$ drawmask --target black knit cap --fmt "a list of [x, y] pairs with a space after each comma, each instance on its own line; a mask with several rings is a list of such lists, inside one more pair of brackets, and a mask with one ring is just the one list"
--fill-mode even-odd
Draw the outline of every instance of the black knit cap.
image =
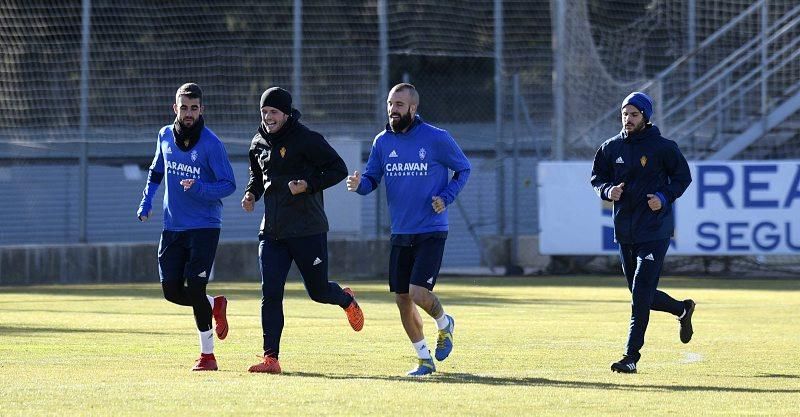
[[291, 115], [292, 107], [292, 98], [290, 93], [285, 89], [278, 87], [271, 87], [262, 93], [260, 103], [262, 108], [266, 106], [274, 107], [287, 115]]

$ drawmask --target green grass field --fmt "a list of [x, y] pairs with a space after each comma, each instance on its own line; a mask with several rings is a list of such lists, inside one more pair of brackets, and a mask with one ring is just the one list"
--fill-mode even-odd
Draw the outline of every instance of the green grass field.
[[[0, 416], [84, 415], [195, 415], [373, 415], [439, 416], [536, 415], [799, 415], [800, 399], [800, 280], [736, 280], [664, 278], [660, 287], [676, 297], [696, 299], [695, 337], [689, 345], [679, 343], [677, 320], [663, 313], [653, 312], [638, 375], [612, 374], [607, 366], [621, 355], [627, 332], [630, 299], [622, 277], [442, 278], [436, 289], [447, 311], [456, 318], [455, 349], [433, 377], [410, 379], [403, 376], [415, 360], [392, 299], [383, 282], [351, 282], [367, 317], [363, 332], [352, 332], [341, 308], [312, 303], [298, 281], [288, 284], [284, 306], [286, 317], [281, 356], [283, 375], [248, 374], [247, 370], [261, 352], [259, 284], [212, 282], [208, 293], [228, 295], [230, 332], [227, 339], [216, 344], [219, 372], [188, 372], [198, 354], [198, 339], [190, 309], [163, 301], [158, 284], [0, 287]], [[431, 319], [425, 319], [427, 341], [435, 342], [436, 329]]]

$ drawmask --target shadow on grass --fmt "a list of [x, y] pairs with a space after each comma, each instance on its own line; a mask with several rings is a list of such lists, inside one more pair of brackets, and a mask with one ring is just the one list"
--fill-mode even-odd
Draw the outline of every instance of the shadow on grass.
[[800, 375], [782, 374], [760, 374], [755, 376], [758, 378], [777, 378], [796, 379], [800, 379]]
[[[115, 298], [132, 299], [139, 298], [164, 299], [159, 284], [122, 284], [118, 286], [102, 284], [95, 286], [90, 285], [72, 286], [44, 286], [0, 288], [0, 296], [11, 294], [34, 296], [81, 297], [69, 299], [44, 299], [35, 303], [61, 303], [72, 302], [81, 303], [90, 302], [100, 298]], [[513, 298], [493, 295], [478, 288], [467, 291], [449, 292], [442, 298], [446, 305], [463, 305], [473, 307], [507, 306], [536, 304], [537, 305], [560, 305], [621, 303], [629, 304], [630, 300], [623, 296], [617, 299], [561, 298]], [[261, 296], [260, 286], [254, 286], [252, 290], [240, 287], [234, 288], [215, 285], [207, 290], [210, 295], [223, 294], [230, 300], [260, 300]], [[395, 304], [394, 295], [385, 290], [361, 289], [355, 283], [356, 298], [363, 304]], [[295, 286], [286, 287], [284, 299], [297, 299], [312, 302], [304, 288]], [[0, 301], [0, 311], [4, 306], [19, 305], [30, 305], [30, 300], [16, 300]]]
[[[788, 393], [793, 394], [800, 393], [800, 389], [767, 389], [743, 387], [698, 386], [678, 385], [642, 385], [634, 384], [635, 380], [631, 380], [631, 384], [579, 381], [563, 381], [544, 378], [526, 378], [500, 377], [459, 373], [448, 373], [438, 372], [433, 375], [421, 378], [373, 375], [372, 376], [339, 374], [326, 374], [302, 372], [283, 372], [287, 376], [322, 378], [334, 380], [346, 380], [361, 379], [365, 380], [406, 381], [413, 383], [475, 384], [497, 386], [537, 386], [570, 388], [631, 391], [698, 392], [730, 392], [753, 393]], [[638, 376], [619, 376], [623, 378], [631, 377], [635, 378]]]
[[7, 336], [28, 336], [36, 334], [54, 334], [65, 333], [69, 334], [76, 333], [120, 334], [136, 334], [159, 335], [174, 335], [174, 332], [145, 331], [130, 329], [102, 329], [80, 328], [54, 327], [28, 327], [0, 326], [0, 334]]
[[[603, 276], [544, 276], [540, 277], [442, 277], [440, 285], [443, 301], [447, 305], [487, 306], [536, 304], [555, 305], [590, 304], [600, 303], [629, 304], [624, 278]], [[50, 295], [68, 297], [156, 298], [163, 298], [160, 285], [156, 283], [141, 284], [102, 284], [58, 285], [19, 287], [0, 287], [0, 296], [9, 294], [32, 295]], [[678, 288], [685, 295], [688, 289], [722, 289], [733, 290], [752, 289], [772, 291], [800, 291], [800, 280], [781, 280], [775, 279], [753, 280], [667, 277], [662, 279], [659, 288], [668, 292]], [[261, 295], [259, 282], [240, 282], [216, 281], [209, 284], [208, 294], [225, 294], [230, 300], [259, 300]], [[385, 303], [394, 304], [394, 296], [389, 292], [385, 281], [340, 281], [352, 286], [360, 302], [381, 304]], [[620, 297], [609, 299], [585, 298], [563, 298], [558, 295], [559, 287], [567, 289], [574, 287], [607, 288], [618, 288]], [[504, 288], [513, 289], [519, 287], [553, 287], [553, 298], [529, 298], [509, 297], [493, 294], [485, 289]], [[285, 292], [285, 299], [309, 299], [305, 289], [296, 285], [290, 285]], [[472, 285], [466, 289], [450, 289], [450, 285]], [[0, 305], [20, 302], [22, 301], [0, 301]], [[291, 278], [288, 283], [299, 283], [299, 278]]]

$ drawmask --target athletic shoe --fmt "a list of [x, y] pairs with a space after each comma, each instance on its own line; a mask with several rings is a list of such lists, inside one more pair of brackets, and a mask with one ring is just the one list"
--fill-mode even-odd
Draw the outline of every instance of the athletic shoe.
[[449, 322], [448, 326], [444, 329], [439, 330], [438, 335], [437, 343], [435, 351], [435, 357], [437, 361], [442, 361], [446, 359], [452, 351], [453, 345], [454, 320], [451, 315], [446, 315]]
[[685, 306], [685, 313], [682, 318], [679, 319], [680, 325], [680, 338], [681, 342], [685, 344], [689, 342], [692, 338], [693, 334], [693, 329], [691, 319], [696, 306], [696, 304], [693, 300], [689, 299], [683, 302]]
[[418, 359], [418, 367], [408, 372], [406, 375], [416, 377], [423, 376], [432, 374], [436, 369], [433, 360], [430, 358], [426, 359]]
[[637, 373], [637, 362], [631, 358], [627, 356], [623, 356], [623, 358], [617, 362], [611, 364], [611, 369], [613, 372], [624, 373]]
[[196, 360], [194, 367], [190, 370], [195, 371], [214, 371], [218, 370], [217, 362], [213, 353], [209, 354], [201, 354], [200, 358]]
[[212, 310], [212, 314], [216, 324], [215, 329], [217, 337], [221, 340], [225, 339], [228, 333], [228, 324], [226, 316], [227, 300], [225, 296], [216, 296], [214, 299], [214, 306]]
[[277, 358], [270, 356], [264, 355], [261, 362], [257, 364], [253, 365], [249, 367], [248, 372], [257, 373], [261, 373], [280, 374], [281, 370], [279, 362]]
[[354, 331], [358, 331], [362, 330], [364, 323], [364, 316], [362, 311], [360, 307], [355, 298], [354, 292], [349, 288], [345, 288], [342, 290], [353, 298], [351, 303], [348, 307], [344, 308], [349, 322]]

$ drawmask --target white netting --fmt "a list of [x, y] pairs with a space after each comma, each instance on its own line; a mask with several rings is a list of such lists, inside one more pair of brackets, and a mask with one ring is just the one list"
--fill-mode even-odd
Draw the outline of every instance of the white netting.
[[[568, 0], [567, 35], [567, 152], [570, 158], [589, 159], [599, 143], [619, 131], [620, 124], [617, 106], [632, 89], [643, 89], [657, 100], [654, 121], [666, 136], [677, 141], [687, 155], [694, 160], [713, 157], [731, 141], [740, 136], [761, 117], [763, 110], [770, 111], [784, 104], [790, 105], [799, 88], [800, 72], [799, 43], [800, 25], [800, 7], [791, 0], [760, 2], [728, 0], [696, 2], [695, 24], [691, 25], [687, 1], [665, 1], [591, 2], [584, 0]], [[796, 116], [792, 116], [755, 138], [750, 146], [734, 156], [738, 158], [761, 159], [795, 157], [800, 155]], [[766, 57], [761, 54], [761, 33], [765, 33]], [[761, 90], [766, 90], [767, 102], [762, 104]], [[692, 27], [695, 33], [693, 46], [689, 39]]]

